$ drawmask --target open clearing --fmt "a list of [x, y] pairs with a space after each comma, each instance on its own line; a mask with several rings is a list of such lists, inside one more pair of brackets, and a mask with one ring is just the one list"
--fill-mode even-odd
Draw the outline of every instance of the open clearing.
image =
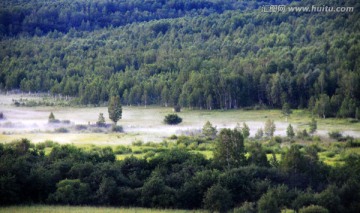
[[[293, 114], [286, 120], [279, 110], [226, 110], [228, 111], [218, 110], [209, 111], [203, 110], [195, 110], [183, 109], [178, 115], [183, 118], [183, 123], [173, 126], [163, 124], [163, 117], [172, 112], [172, 108], [161, 107], [157, 106], [140, 107], [136, 106], [124, 106], [122, 119], [117, 123], [124, 128], [124, 133], [95, 133], [91, 132], [87, 133], [72, 132], [66, 133], [54, 133], [54, 127], [48, 124], [48, 117], [51, 111], [58, 120], [69, 120], [73, 126], [80, 124], [84, 125], [95, 124], [100, 113], [104, 113], [107, 123], [110, 123], [106, 107], [17, 107], [11, 104], [13, 98], [20, 98], [20, 95], [0, 95], [0, 112], [3, 112], [6, 119], [0, 121], [0, 140], [3, 142], [9, 142], [15, 139], [23, 138], [27, 138], [36, 143], [51, 140], [61, 143], [110, 145], [129, 144], [136, 140], [159, 142], [174, 134], [178, 135], [195, 133], [200, 131], [205, 122], [209, 121], [218, 128], [233, 128], [238, 124], [247, 123], [250, 128], [251, 136], [254, 136], [257, 130], [263, 127], [266, 120], [271, 119], [275, 121], [276, 127], [275, 135], [286, 136], [286, 128], [290, 122], [295, 128], [301, 130], [309, 127], [307, 124], [310, 120], [310, 113], [302, 110], [294, 110]], [[332, 119], [318, 119], [318, 129], [317, 134], [322, 135], [327, 135], [328, 131], [339, 130], [345, 135], [349, 135], [355, 137], [360, 137], [360, 122], [354, 123], [346, 119]], [[64, 128], [68, 127], [64, 124]]]

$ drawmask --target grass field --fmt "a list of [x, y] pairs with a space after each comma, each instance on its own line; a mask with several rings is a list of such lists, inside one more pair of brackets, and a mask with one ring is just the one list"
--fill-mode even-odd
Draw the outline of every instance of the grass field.
[[83, 206], [85, 207], [80, 206], [76, 207], [77, 206], [59, 206], [39, 205], [33, 206], [16, 206], [4, 207], [0, 207], [0, 213], [65, 213], [63, 212], [70, 213], [85, 213], [83, 212], [90, 213], [177, 213], [204, 212], [206, 211], [202, 211], [172, 210], [168, 209], [164, 210], [158, 209], [133, 208], [122, 208], [100, 207], [91, 207]]
[[[172, 108], [153, 106], [144, 107], [124, 106], [122, 118], [118, 123], [124, 128], [124, 133], [98, 132], [77, 132], [70, 129], [69, 133], [55, 133], [53, 128], [48, 125], [48, 117], [51, 111], [58, 120], [69, 120], [72, 125], [85, 125], [94, 124], [97, 120], [99, 113], [104, 113], [107, 122], [110, 123], [107, 113], [107, 107], [16, 107], [10, 103], [13, 98], [20, 99], [19, 95], [12, 96], [0, 95], [0, 112], [4, 113], [6, 119], [0, 121], [0, 140], [3, 144], [17, 139], [26, 138], [35, 143], [43, 142], [49, 140], [63, 144], [72, 144], [86, 149], [94, 145], [99, 146], [110, 146], [114, 148], [120, 145], [124, 145], [128, 146], [132, 149], [132, 153], [117, 154], [117, 159], [120, 160], [133, 155], [141, 158], [148, 155], [147, 151], [151, 152], [154, 147], [142, 146], [132, 146], [131, 144], [136, 141], [159, 143], [167, 139], [172, 135], [177, 135], [188, 134], [194, 132], [199, 132], [206, 121], [209, 121], [218, 128], [233, 128], [238, 124], [247, 123], [250, 128], [250, 136], [254, 136], [257, 130], [264, 127], [264, 124], [267, 119], [271, 119], [275, 121], [276, 129], [275, 135], [285, 136], [287, 126], [291, 123], [294, 127], [295, 131], [300, 130], [307, 129], [312, 116], [308, 111], [300, 110], [294, 110], [290, 117], [287, 119], [282, 115], [280, 110], [214, 110], [210, 111], [206, 110], [191, 110], [184, 108], [178, 115], [184, 119], [181, 124], [173, 126], [165, 125], [162, 120], [167, 114], [172, 113]], [[355, 148], [340, 150], [331, 150], [330, 144], [334, 142], [325, 139], [328, 131], [339, 130], [345, 135], [350, 135], [354, 137], [360, 138], [360, 122], [355, 122], [354, 120], [330, 118], [331, 119], [317, 119], [318, 127], [317, 134], [322, 138], [320, 144], [325, 147], [326, 151], [320, 152], [319, 156], [321, 160], [330, 165], [335, 165], [342, 162], [343, 156], [352, 153], [360, 153], [360, 149]], [[188, 149], [194, 152], [201, 153], [208, 158], [212, 157], [212, 150]], [[310, 143], [306, 141], [297, 141], [297, 143], [303, 144]], [[282, 147], [291, 145], [289, 143], [281, 144]]]
[[[134, 141], [141, 140], [145, 142], [153, 141], [160, 142], [174, 133], [178, 135], [188, 132], [200, 130], [206, 121], [210, 121], [215, 126], [219, 128], [233, 128], [238, 123], [246, 122], [250, 128], [250, 135], [254, 136], [258, 128], [263, 128], [265, 121], [269, 118], [274, 120], [276, 125], [276, 130], [275, 135], [285, 136], [286, 132], [286, 128], [290, 122], [297, 129], [301, 130], [307, 128], [311, 116], [308, 112], [296, 109], [287, 122], [279, 110], [259, 110], [255, 111], [233, 110], [224, 111], [218, 110], [209, 111], [201, 110], [190, 110], [184, 109], [179, 115], [184, 119], [181, 124], [174, 126], [165, 125], [162, 121], [165, 115], [172, 112], [172, 108], [158, 107], [123, 107], [123, 117], [118, 124], [123, 126], [125, 133], [118, 134], [108, 133], [95, 133], [91, 132], [81, 133], [76, 132], [62, 133], [54, 133], [52, 129], [47, 129], [47, 118], [51, 111], [53, 111], [57, 119], [69, 120], [73, 123], [86, 125], [89, 123], [95, 123], [100, 112], [106, 115], [107, 109], [103, 107], [75, 108], [53, 108], [49, 107], [17, 108], [10, 106], [0, 106], [0, 111], [3, 111], [8, 120], [0, 121], [0, 140], [3, 142], [9, 142], [15, 139], [22, 138], [28, 138], [35, 143], [47, 140], [52, 140], [62, 143], [85, 144], [106, 144], [110, 145], [123, 144], [129, 144]], [[354, 123], [346, 119], [318, 119], [318, 134], [323, 135], [327, 135], [327, 131], [337, 130], [342, 131], [344, 135], [351, 135], [355, 137], [360, 137], [360, 122]]]

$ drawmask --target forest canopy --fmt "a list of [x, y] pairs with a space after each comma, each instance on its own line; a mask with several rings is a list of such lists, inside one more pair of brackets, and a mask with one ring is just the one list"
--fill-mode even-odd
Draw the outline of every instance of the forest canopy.
[[[17, 89], [26, 92], [48, 92], [77, 97], [79, 104], [99, 104], [108, 101], [110, 96], [119, 96], [123, 105], [143, 105], [152, 104], [207, 109], [227, 109], [249, 107], [260, 107], [281, 108], [286, 104], [292, 108], [308, 108], [321, 117], [359, 117], [360, 95], [360, 73], [359, 14], [360, 4], [356, 1], [339, 1], [336, 6], [354, 6], [354, 12], [344, 13], [302, 13], [298, 12], [272, 13], [262, 12], [262, 5], [277, 4], [287, 4], [308, 6], [321, 4], [316, 1], [213, 1], [198, 0], [190, 1], [64, 1], [31, 1], [2, 1], [0, 12], [0, 88], [7, 91]], [[322, 1], [321, 5], [333, 5], [332, 1]]]

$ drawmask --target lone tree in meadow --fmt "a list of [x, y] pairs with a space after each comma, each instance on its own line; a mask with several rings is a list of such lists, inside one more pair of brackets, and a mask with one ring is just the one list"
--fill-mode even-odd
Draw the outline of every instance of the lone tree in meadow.
[[109, 117], [114, 123], [115, 126], [120, 118], [121, 120], [122, 114], [122, 106], [120, 101], [120, 97], [118, 96], [114, 96], [110, 98], [108, 108]]
[[103, 113], [99, 113], [98, 121], [96, 122], [97, 126], [102, 127], [103, 127], [107, 124], [105, 122], [105, 118], [103, 114]]
[[49, 122], [50, 122], [54, 120], [55, 120], [55, 116], [54, 116], [53, 112], [51, 112], [48, 118]]
[[292, 111], [289, 104], [288, 103], [284, 103], [282, 107], [282, 113], [286, 118], [286, 122], [288, 119], [288, 118], [292, 112]]
[[61, 122], [57, 119], [55, 117], [53, 113], [54, 112], [51, 112], [48, 118], [48, 122], [51, 123], [58, 123]]

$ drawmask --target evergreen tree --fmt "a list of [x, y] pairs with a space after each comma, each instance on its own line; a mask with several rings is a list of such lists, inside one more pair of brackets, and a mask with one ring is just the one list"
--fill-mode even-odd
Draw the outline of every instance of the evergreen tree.
[[119, 96], [114, 96], [110, 98], [108, 108], [109, 117], [114, 123], [116, 127], [116, 125], [119, 119], [121, 119], [122, 115], [122, 107], [121, 105]]
[[97, 126], [102, 127], [106, 125], [105, 121], [105, 117], [104, 117], [103, 113], [99, 113], [98, 121], [96, 122]]
[[243, 125], [242, 132], [243, 136], [245, 139], [249, 137], [250, 135], [250, 129], [248, 125], [244, 122]]
[[317, 122], [313, 117], [309, 125], [310, 129], [309, 131], [311, 135], [312, 134], [315, 133], [317, 129]]
[[295, 135], [294, 129], [293, 128], [291, 124], [289, 124], [286, 131], [287, 135], [287, 137], [291, 138], [292, 139]]
[[55, 120], [55, 116], [54, 116], [53, 112], [51, 112], [48, 119], [49, 121], [50, 122], [54, 120]]
[[284, 103], [282, 107], [282, 113], [286, 118], [286, 122], [288, 119], [288, 118], [292, 112], [292, 111], [289, 104], [288, 103]]

